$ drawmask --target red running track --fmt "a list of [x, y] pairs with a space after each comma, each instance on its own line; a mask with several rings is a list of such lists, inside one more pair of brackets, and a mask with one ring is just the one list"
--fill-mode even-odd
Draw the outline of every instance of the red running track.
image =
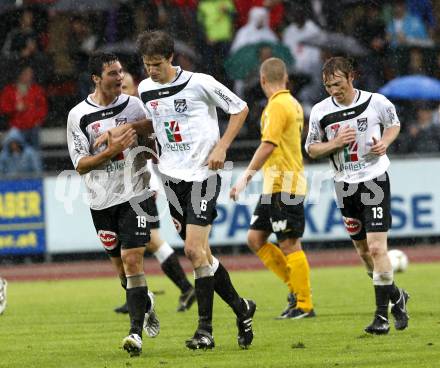
[[[104, 260], [102, 261], [83, 261], [56, 263], [22, 264], [18, 265], [6, 265], [0, 266], [0, 276], [11, 281], [26, 281], [70, 279], [104, 277], [117, 277], [109, 261]], [[344, 266], [360, 265], [361, 263], [354, 249], [340, 249], [334, 250], [311, 251], [307, 252], [309, 262], [312, 268], [319, 267]], [[253, 254], [247, 255], [222, 255], [218, 257], [228, 270], [255, 270], [264, 268], [260, 260]], [[440, 246], [418, 246], [414, 247], [398, 247], [408, 255], [410, 263], [440, 262]], [[153, 257], [145, 259], [145, 271], [147, 275], [151, 274], [155, 275], [163, 273], [162, 272], [158, 263]], [[192, 270], [189, 262], [185, 257], [180, 258], [183, 267], [186, 272], [190, 272]]]

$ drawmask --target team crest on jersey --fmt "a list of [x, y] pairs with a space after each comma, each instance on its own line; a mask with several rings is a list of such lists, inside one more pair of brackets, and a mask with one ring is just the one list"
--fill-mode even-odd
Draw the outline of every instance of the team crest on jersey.
[[361, 119], [357, 119], [357, 127], [359, 132], [365, 132], [367, 129], [368, 124], [367, 122], [367, 118], [359, 118]]
[[150, 101], [150, 105], [153, 110], [156, 111], [158, 107], [159, 103], [158, 101]]
[[92, 129], [95, 135], [98, 135], [100, 126], [101, 126], [100, 122], [97, 122], [91, 125], [91, 129]]
[[186, 99], [177, 99], [175, 100], [174, 101], [174, 107], [176, 112], [181, 113], [185, 112], [187, 110], [187, 106]]
[[119, 126], [127, 123], [127, 118], [125, 117], [121, 117], [119, 118], [115, 118], [116, 127], [117, 126]]

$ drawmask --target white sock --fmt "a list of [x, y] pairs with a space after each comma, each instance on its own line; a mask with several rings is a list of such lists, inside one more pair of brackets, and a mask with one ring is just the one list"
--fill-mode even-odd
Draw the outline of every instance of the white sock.
[[163, 242], [157, 251], [153, 253], [156, 258], [161, 265], [170, 255], [174, 253], [174, 251], [171, 247], [167, 242]]
[[211, 265], [214, 275], [217, 270], [219, 266], [219, 261], [216, 257], [212, 256], [213, 263]]
[[373, 284], [376, 285], [391, 285], [393, 282], [393, 271], [389, 271], [387, 272], [373, 272]]

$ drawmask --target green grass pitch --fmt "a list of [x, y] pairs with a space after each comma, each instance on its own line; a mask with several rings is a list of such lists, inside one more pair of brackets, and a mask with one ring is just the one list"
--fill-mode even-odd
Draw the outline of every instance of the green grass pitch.
[[10, 282], [8, 290], [8, 306], [4, 315], [0, 316], [0, 367], [46, 368], [95, 367], [105, 368], [160, 367], [164, 368], [265, 367], [350, 367], [413, 368], [440, 367], [440, 264], [411, 264], [406, 273], [396, 275], [397, 283], [405, 287], [412, 296], [409, 303], [410, 327], [404, 331], [391, 330], [388, 336], [369, 336], [362, 330], [373, 319], [374, 297], [371, 281], [361, 267], [317, 268], [312, 270], [312, 281], [316, 318], [303, 320], [285, 321], [273, 320], [286, 305], [286, 289], [276, 277], [267, 271], [245, 272], [232, 272], [231, 276], [240, 294], [254, 299], [258, 306], [254, 321], [255, 339], [250, 350], [242, 350], [237, 346], [235, 319], [231, 310], [216, 296], [214, 310], [214, 336], [217, 347], [212, 351], [188, 351], [184, 345], [184, 340], [191, 336], [196, 326], [196, 305], [187, 313], [175, 313], [178, 291], [169, 280], [161, 276], [148, 277], [149, 286], [154, 291], [164, 291], [156, 296], [157, 310], [161, 323], [161, 334], [155, 339], [144, 337], [143, 355], [132, 359], [121, 348], [121, 341], [128, 331], [128, 316], [114, 314], [113, 308], [123, 302], [123, 293], [116, 279], [77, 280], [42, 282]]

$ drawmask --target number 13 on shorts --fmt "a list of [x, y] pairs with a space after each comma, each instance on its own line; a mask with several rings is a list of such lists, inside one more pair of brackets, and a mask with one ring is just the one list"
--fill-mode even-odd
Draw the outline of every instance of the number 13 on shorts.
[[375, 219], [379, 219], [383, 218], [383, 208], [381, 207], [372, 207], [373, 215], [373, 216]]

